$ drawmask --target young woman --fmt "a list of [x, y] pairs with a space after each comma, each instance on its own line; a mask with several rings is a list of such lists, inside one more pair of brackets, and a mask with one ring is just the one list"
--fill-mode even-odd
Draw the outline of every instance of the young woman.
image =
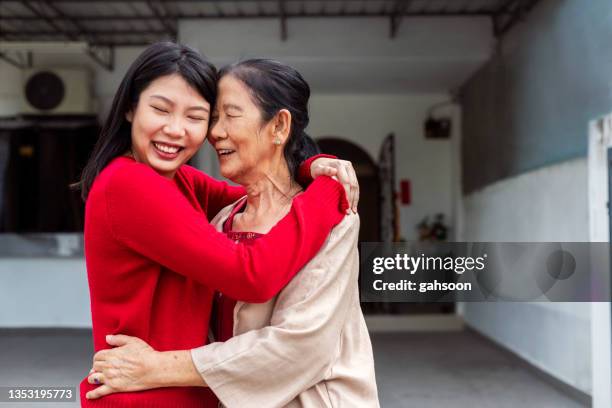
[[[254, 302], [265, 302], [274, 296], [318, 251], [332, 228], [342, 220], [348, 207], [342, 186], [328, 177], [318, 177], [293, 204], [287, 214], [267, 236], [253, 244], [235, 243], [208, 223], [207, 214], [213, 214], [245, 193], [244, 189], [233, 187], [210, 178], [185, 164], [201, 146], [207, 134], [211, 109], [216, 100], [217, 71], [195, 51], [175, 43], [160, 43], [147, 48], [134, 62], [121, 82], [108, 117], [81, 181], [83, 196], [86, 200], [85, 249], [91, 299], [94, 345], [96, 351], [106, 348], [105, 335], [109, 333], [124, 333], [141, 338], [159, 350], [190, 349], [205, 344], [213, 295], [216, 289], [236, 299]], [[83, 406], [114, 407], [197, 407], [218, 405], [213, 394], [204, 388], [178, 387], [112, 395], [102, 401], [85, 400], [85, 394], [95, 388], [84, 379], [81, 385], [81, 402]]]
[[[109, 344], [121, 347], [96, 353], [89, 382], [105, 384], [88, 394], [91, 399], [114, 393], [180, 385], [210, 387], [225, 406], [230, 408], [293, 407], [379, 407], [371, 344], [360, 307], [357, 287], [359, 266], [357, 248], [359, 217], [353, 213], [335, 227], [318, 253], [275, 298], [261, 304], [238, 302], [233, 311], [233, 338], [190, 350], [161, 352], [140, 339], [119, 335], [108, 338]], [[285, 65], [269, 60], [248, 60], [223, 69], [220, 74], [219, 93], [214, 120], [209, 137], [219, 155], [221, 174], [246, 188], [247, 195], [221, 211], [211, 223], [237, 242], [255, 245], [272, 233], [274, 227], [287, 213], [291, 205], [305, 195], [296, 179], [297, 165], [303, 158], [315, 153], [315, 145], [304, 132], [309, 120], [308, 111], [309, 87], [297, 71]]]

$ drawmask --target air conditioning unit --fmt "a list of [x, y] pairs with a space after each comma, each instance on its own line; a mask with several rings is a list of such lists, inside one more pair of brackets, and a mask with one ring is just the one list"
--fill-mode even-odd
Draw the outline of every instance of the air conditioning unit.
[[86, 68], [37, 68], [25, 70], [23, 77], [23, 102], [22, 114], [33, 115], [68, 115], [91, 114], [95, 113], [93, 107], [91, 89], [91, 74]]

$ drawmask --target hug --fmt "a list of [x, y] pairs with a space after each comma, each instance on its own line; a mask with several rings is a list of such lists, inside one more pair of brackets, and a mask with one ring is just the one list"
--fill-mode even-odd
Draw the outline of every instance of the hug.
[[[218, 70], [194, 49], [166, 41], [149, 46], [131, 65], [120, 85], [94, 151], [79, 183], [86, 204], [85, 251], [91, 301], [95, 355], [92, 371], [81, 383], [82, 407], [379, 407], [372, 349], [359, 301], [358, 286], [359, 261], [358, 250], [359, 217], [356, 212], [359, 190], [351, 163], [321, 154], [315, 142], [306, 134], [310, 88], [298, 71], [282, 63], [264, 59], [244, 60]], [[238, 186], [214, 179], [187, 164], [206, 140], [217, 152], [221, 174]]]

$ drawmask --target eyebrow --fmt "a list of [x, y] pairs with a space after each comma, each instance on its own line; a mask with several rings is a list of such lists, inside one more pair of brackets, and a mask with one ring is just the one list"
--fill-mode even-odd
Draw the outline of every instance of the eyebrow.
[[[171, 105], [174, 105], [174, 102], [167, 98], [161, 95], [151, 95], [150, 98], [157, 98], [162, 100]], [[206, 107], [202, 106], [193, 106], [186, 109], [189, 110], [198, 110], [203, 111], [207, 113], [209, 113], [209, 111]]]

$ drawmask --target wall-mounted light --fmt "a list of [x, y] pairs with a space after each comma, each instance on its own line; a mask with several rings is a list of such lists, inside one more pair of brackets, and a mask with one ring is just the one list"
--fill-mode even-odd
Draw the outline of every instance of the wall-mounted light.
[[453, 102], [443, 102], [432, 106], [429, 110], [427, 118], [424, 124], [424, 129], [425, 137], [429, 139], [449, 139], [452, 131], [452, 121], [450, 117], [443, 116], [439, 117], [435, 116], [435, 110], [444, 106], [451, 105]]

